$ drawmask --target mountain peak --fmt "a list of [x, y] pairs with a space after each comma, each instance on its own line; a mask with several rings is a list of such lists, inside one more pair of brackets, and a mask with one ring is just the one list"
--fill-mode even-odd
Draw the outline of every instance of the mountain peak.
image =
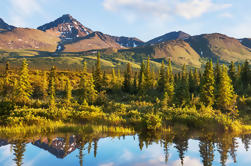
[[11, 30], [15, 28], [14, 26], [9, 25], [5, 22], [4, 21], [4, 20], [0, 18], [0, 32], [2, 28], [2, 30]]
[[68, 40], [72, 40], [79, 37], [83, 37], [88, 35], [93, 32], [92, 30], [84, 26], [78, 21], [69, 14], [66, 14], [51, 22], [38, 27], [39, 30], [46, 31], [51, 31], [56, 33], [62, 40], [63, 41]]
[[147, 45], [156, 44], [163, 42], [169, 41], [171, 40], [175, 40], [179, 39], [180, 40], [184, 40], [190, 37], [190, 35], [182, 31], [172, 31], [174, 32], [170, 32], [158, 37], [151, 40], [146, 43]]

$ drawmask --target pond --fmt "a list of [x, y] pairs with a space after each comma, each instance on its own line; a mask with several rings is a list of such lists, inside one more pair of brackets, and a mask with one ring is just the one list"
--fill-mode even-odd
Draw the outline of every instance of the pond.
[[0, 140], [0, 166], [6, 166], [70, 166], [128, 166], [150, 166], [154, 165], [159, 166], [177, 166], [184, 165], [188, 166], [217, 165], [238, 165], [245, 166], [251, 165], [251, 152], [249, 148], [251, 135], [247, 135], [221, 134], [192, 132], [186, 131], [181, 131], [177, 132], [159, 133], [156, 134], [143, 132], [131, 135], [117, 135], [113, 133], [88, 134], [82, 133], [57, 133], [45, 135], [23, 136], [18, 136], [11, 138], [7, 138], [3, 136]]

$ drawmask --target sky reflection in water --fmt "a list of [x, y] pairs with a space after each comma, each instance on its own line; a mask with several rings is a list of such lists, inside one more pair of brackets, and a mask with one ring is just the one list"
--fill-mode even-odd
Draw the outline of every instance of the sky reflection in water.
[[[125, 136], [127, 137], [114, 138], [108, 137], [99, 139], [95, 153], [94, 150], [94, 142], [91, 143], [92, 147], [88, 155], [88, 144], [85, 144], [83, 152], [83, 158], [82, 165], [92, 166], [126, 166], [130, 165], [139, 166], [150, 166], [154, 165], [159, 166], [181, 166], [180, 152], [184, 152], [184, 157], [183, 164], [189, 166], [203, 166], [203, 159], [200, 152], [202, 147], [203, 147], [199, 140], [191, 139], [188, 140], [188, 148], [186, 152], [186, 140], [183, 144], [182, 151], [178, 151], [178, 146], [174, 143], [168, 143], [168, 161], [166, 162], [164, 143], [154, 142], [146, 147], [144, 142], [143, 150], [140, 150], [139, 143], [139, 136]], [[25, 144], [24, 158], [20, 160], [23, 166], [54, 166], [58, 165], [62, 166], [66, 166], [70, 165], [77, 166], [81, 165], [79, 157], [79, 148], [74, 150], [63, 158], [57, 158], [56, 156], [44, 149], [34, 145], [30, 143]], [[246, 150], [241, 138], [235, 138], [235, 153], [233, 158], [231, 155], [231, 150], [227, 148], [226, 150], [228, 153], [225, 162], [226, 165], [238, 165], [245, 166], [251, 165], [251, 152]], [[0, 147], [0, 166], [16, 166], [18, 162], [13, 160], [15, 157], [14, 152], [15, 145], [8, 144]], [[222, 165], [221, 162], [225, 153], [223, 152], [224, 146], [217, 144], [214, 147], [214, 159], [211, 165]], [[234, 158], [236, 155], [236, 163], [234, 163]], [[245, 141], [249, 143], [249, 139]], [[96, 152], [96, 157], [93, 156]]]

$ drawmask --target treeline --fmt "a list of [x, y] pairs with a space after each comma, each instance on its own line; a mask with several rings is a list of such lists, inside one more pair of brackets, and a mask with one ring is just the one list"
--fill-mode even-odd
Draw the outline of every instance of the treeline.
[[112, 75], [108, 75], [101, 69], [100, 58], [100, 54], [98, 54], [96, 64], [91, 73], [87, 73], [87, 66], [85, 60], [83, 64], [83, 68], [81, 73], [75, 72], [57, 72], [54, 66], [49, 72], [41, 71], [30, 72], [26, 60], [24, 59], [19, 73], [13, 73], [10, 68], [7, 62], [5, 72], [1, 79], [0, 85], [1, 91], [2, 101], [10, 101], [19, 105], [32, 105], [32, 99], [39, 99], [42, 101], [48, 101], [48, 105], [52, 108], [56, 106], [56, 98], [61, 98], [66, 105], [69, 105], [73, 102], [77, 102], [80, 104], [96, 104], [98, 99], [106, 94], [114, 94], [123, 92], [136, 95], [143, 96], [149, 95], [153, 97], [160, 98], [163, 107], [171, 106], [174, 104], [182, 107], [191, 104], [197, 100], [206, 106], [212, 106], [217, 109], [234, 111], [236, 108], [236, 102], [237, 96], [250, 96], [251, 92], [251, 76], [248, 61], [241, 65], [236, 66], [233, 62], [228, 66], [217, 64], [214, 67], [212, 61], [208, 61], [203, 72], [196, 69], [187, 70], [186, 65], [184, 65], [181, 72], [177, 73], [173, 73], [171, 61], [166, 66], [163, 61], [158, 74], [152, 71], [149, 58], [146, 62], [142, 61], [140, 71], [133, 71], [129, 62], [122, 78], [119, 68], [118, 71], [112, 70]]

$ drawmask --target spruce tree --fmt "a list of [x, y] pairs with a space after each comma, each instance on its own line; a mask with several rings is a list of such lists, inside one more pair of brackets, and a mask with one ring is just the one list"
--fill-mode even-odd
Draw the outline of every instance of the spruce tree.
[[97, 58], [94, 74], [94, 79], [95, 89], [99, 91], [101, 91], [103, 79], [102, 81], [102, 77], [101, 65], [100, 58], [100, 52], [98, 52], [97, 57]]
[[65, 92], [66, 90], [66, 104], [69, 105], [71, 104], [72, 94], [72, 87], [71, 82], [69, 78], [67, 78], [66, 83]]
[[241, 72], [241, 80], [243, 87], [243, 88], [245, 91], [248, 87], [249, 81], [250, 77], [249, 79], [250, 75], [249, 76], [250, 73], [249, 64], [247, 60], [246, 60], [244, 64], [243, 65]]
[[192, 69], [190, 69], [188, 78], [189, 86], [189, 91], [191, 95], [194, 94], [195, 94], [196, 85], [195, 81], [195, 77], [193, 72]]
[[163, 60], [162, 62], [159, 74], [158, 85], [158, 90], [161, 92], [163, 92], [166, 79], [165, 76], [166, 76], [165, 73], [165, 65]]
[[141, 83], [145, 82], [145, 66], [144, 61], [142, 61], [139, 75], [139, 88], [142, 89], [144, 88], [140, 86], [143, 86], [143, 84]]
[[42, 87], [43, 100], [46, 100], [47, 95], [48, 97], [48, 91], [47, 93], [48, 88], [47, 75], [47, 74], [44, 70], [43, 74]]
[[189, 87], [188, 80], [188, 76], [187, 72], [186, 65], [183, 65], [182, 71], [181, 74], [181, 81], [178, 82], [175, 90], [175, 99], [177, 104], [182, 105], [186, 104], [189, 100], [190, 98]]
[[232, 62], [234, 61], [232, 61], [229, 67], [228, 73], [231, 79], [234, 86], [235, 87], [237, 79], [237, 76], [235, 64]]
[[129, 62], [127, 65], [127, 68], [124, 74], [123, 91], [124, 90], [125, 92], [129, 92], [130, 93], [132, 89], [132, 74], [131, 65]]
[[12, 89], [11, 83], [10, 72], [9, 63], [7, 62], [5, 67], [5, 71], [3, 81], [2, 91], [1, 91], [5, 101], [11, 100], [10, 99], [10, 94], [13, 88]]
[[147, 89], [152, 89], [153, 87], [153, 82], [151, 74], [150, 62], [150, 58], [148, 56], [147, 63], [145, 71], [145, 80]]
[[83, 66], [83, 70], [81, 74], [80, 87], [79, 86], [80, 90], [80, 102], [82, 102], [82, 104], [86, 105], [86, 103], [88, 103], [93, 104], [96, 99], [97, 95], [97, 92], [95, 88], [93, 77], [92, 75], [88, 77], [87, 68], [86, 62], [84, 60]]
[[166, 73], [164, 87], [164, 93], [166, 92], [168, 96], [168, 102], [169, 104], [172, 103], [174, 94], [174, 78], [173, 76], [171, 62], [169, 58], [168, 68], [166, 69]]
[[114, 68], [112, 70], [112, 79], [110, 83], [111, 83], [111, 86], [115, 86], [117, 82], [116, 74]]
[[199, 94], [200, 86], [200, 75], [197, 69], [195, 67], [194, 71], [194, 75], [193, 73], [194, 77], [195, 89], [195, 95], [197, 96]]
[[103, 73], [102, 81], [102, 85], [103, 89], [106, 89], [107, 88], [109, 79], [108, 78], [105, 71]]
[[133, 92], [136, 93], [137, 93], [138, 89], [138, 82], [137, 81], [138, 77], [138, 73], [136, 71], [134, 75], [133, 86]]
[[214, 74], [212, 60], [206, 63], [205, 71], [204, 71], [202, 83], [200, 95], [200, 100], [207, 106], [212, 106], [214, 103], [214, 85], [215, 83]]
[[20, 74], [20, 76], [18, 82], [17, 92], [17, 96], [16, 98], [18, 103], [23, 104], [29, 104], [30, 102], [30, 97], [32, 93], [32, 87], [30, 81], [28, 65], [26, 59], [24, 59], [22, 63], [22, 68]]
[[49, 94], [54, 96], [54, 98], [56, 94], [55, 91], [56, 77], [56, 68], [57, 67], [53, 66], [50, 71], [49, 78], [49, 87], [50, 87], [48, 92]]
[[56, 69], [55, 66], [53, 66], [50, 71], [49, 80], [49, 97], [50, 95], [49, 102], [49, 107], [52, 111], [55, 110], [56, 105], [55, 98], [56, 97], [55, 86], [56, 73]]
[[228, 75], [227, 67], [224, 65], [223, 64], [220, 76], [219, 84], [217, 93], [218, 92], [216, 100], [216, 105], [218, 109], [225, 110], [233, 110], [235, 107], [236, 100], [236, 96], [235, 96], [233, 87], [232, 82], [232, 81]]

